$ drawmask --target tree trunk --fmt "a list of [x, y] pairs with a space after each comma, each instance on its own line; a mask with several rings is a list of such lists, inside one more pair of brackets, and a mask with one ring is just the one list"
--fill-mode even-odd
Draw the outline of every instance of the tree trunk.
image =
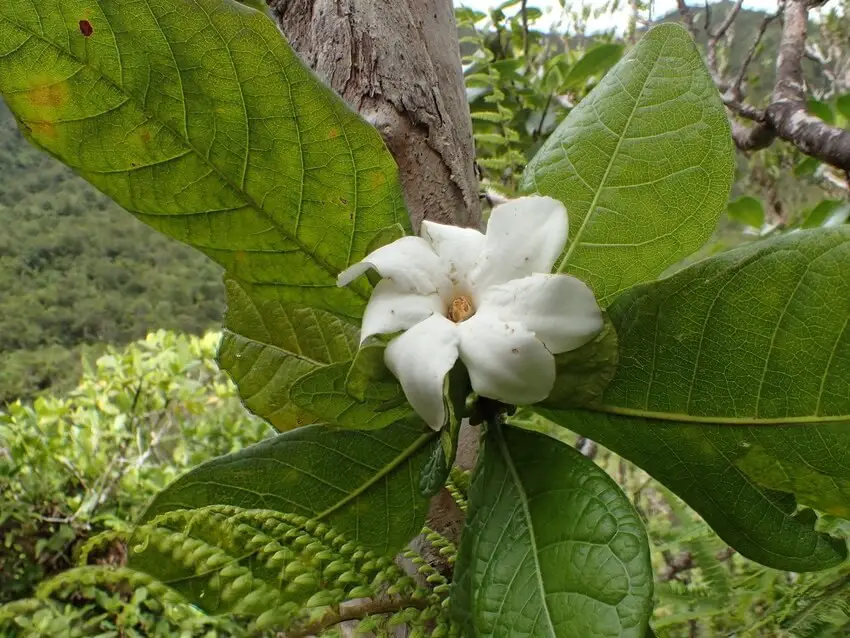
[[308, 65], [381, 132], [399, 167], [411, 221], [416, 231], [423, 218], [452, 225], [479, 227], [481, 221], [471, 125], [462, 74], [457, 33], [451, 0], [268, 0], [272, 13], [290, 44]]

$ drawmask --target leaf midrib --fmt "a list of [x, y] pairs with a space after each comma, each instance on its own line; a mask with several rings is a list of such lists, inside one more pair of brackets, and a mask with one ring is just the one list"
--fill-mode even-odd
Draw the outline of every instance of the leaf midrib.
[[514, 482], [527, 524], [529, 541], [534, 562], [535, 579], [540, 592], [541, 602], [542, 607], [545, 612], [550, 634], [553, 638], [556, 634], [547, 601], [547, 595], [542, 576], [533, 524], [528, 503], [528, 498], [500, 429], [494, 428], [494, 435], [498, 442], [499, 448]]
[[582, 407], [583, 410], [648, 419], [710, 425], [739, 425], [743, 426], [760, 425], [770, 426], [775, 425], [808, 425], [826, 423], [850, 422], [850, 414], [842, 415], [816, 416], [818, 415], [783, 417], [764, 418], [746, 417], [728, 417], [709, 415], [697, 415], [682, 413], [667, 412], [600, 404], [591, 404]]
[[315, 515], [313, 518], [318, 521], [326, 518], [361, 495], [378, 482], [390, 474], [404, 463], [428, 442], [434, 438], [437, 434], [436, 432], [429, 432], [422, 435], [406, 448], [401, 451], [392, 461], [384, 466], [380, 471], [376, 473], [367, 481], [363, 483], [357, 488], [325, 510]]
[[[642, 84], [640, 91], [630, 112], [621, 134], [618, 138], [617, 143], [589, 207], [587, 214], [582, 221], [582, 223], [573, 240], [569, 245], [565, 254], [555, 272], [562, 273], [568, 268], [570, 258], [577, 247], [582, 244], [580, 240], [587, 225], [593, 216], [594, 212], [602, 193], [605, 188], [608, 177], [617, 157], [628, 130], [636, 113], [646, 87], [653, 72], [655, 65], [660, 57], [660, 52], [649, 69], [646, 79]], [[567, 152], [562, 148], [565, 155]]]
[[[190, 142], [189, 137], [183, 137], [167, 122], [156, 117], [148, 111], [138, 97], [106, 74], [102, 69], [79, 58], [70, 51], [64, 49], [44, 36], [11, 19], [6, 15], [0, 15], [0, 19], [32, 37], [42, 42], [62, 56], [91, 71], [122, 94], [128, 96], [136, 105], [139, 111], [150, 122], [154, 122], [168, 132], [193, 153], [220, 179], [248, 205], [259, 213], [273, 225], [282, 236], [296, 244], [300, 249], [334, 278], [339, 271], [312, 252], [296, 237], [287, 232], [256, 200], [240, 188]], [[365, 300], [369, 297], [355, 285], [348, 286], [355, 294]], [[108, 17], [103, 13], [104, 20], [109, 24]], [[182, 69], [177, 65], [178, 76]], [[37, 8], [35, 13], [41, 18]], [[114, 33], [111, 23], [110, 31]], [[250, 149], [246, 149], [246, 155]], [[120, 60], [120, 50], [118, 54]]]

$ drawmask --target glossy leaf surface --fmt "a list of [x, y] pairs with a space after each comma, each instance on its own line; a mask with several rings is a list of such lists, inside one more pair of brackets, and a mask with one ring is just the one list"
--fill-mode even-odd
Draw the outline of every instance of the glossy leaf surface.
[[571, 448], [544, 435], [507, 426], [489, 429], [470, 489], [467, 523], [458, 557], [452, 603], [469, 636], [514, 636], [571, 638], [642, 637], [652, 610], [652, 574], [647, 537], [642, 522], [619, 487], [603, 470]]

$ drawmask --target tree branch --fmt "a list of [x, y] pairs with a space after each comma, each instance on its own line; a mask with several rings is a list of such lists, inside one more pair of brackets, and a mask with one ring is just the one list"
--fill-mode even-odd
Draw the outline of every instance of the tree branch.
[[[424, 219], [452, 225], [477, 227], [481, 225], [478, 179], [475, 171], [472, 126], [465, 88], [452, 0], [266, 0], [282, 32], [301, 59], [379, 130], [398, 164], [408, 209], [415, 231]], [[430, 527], [456, 542], [464, 523], [464, 514], [445, 489], [432, 502], [428, 520]], [[476, 445], [464, 452], [473, 466], [477, 455], [477, 434], [462, 436]]]
[[[807, 53], [806, 44], [809, 4], [806, 0], [787, 0], [775, 15], [765, 17], [736, 77], [724, 94], [724, 103], [735, 114], [755, 122], [753, 126], [746, 126], [732, 118], [732, 136], [738, 149], [750, 151], [766, 148], [779, 138], [790, 143], [806, 154], [845, 171], [850, 170], [850, 132], [830, 125], [807, 112], [805, 79], [801, 62]], [[769, 105], [763, 110], [744, 104], [741, 98], [741, 85], [758, 46], [768, 26], [779, 14], [783, 12], [784, 18], [776, 66], [776, 80]], [[734, 18], [737, 13], [734, 6], [716, 34], [731, 26], [730, 15]], [[710, 57], [716, 45], [707, 52], [708, 64], [714, 74], [717, 60]], [[720, 89], [724, 83], [715, 77]], [[682, 6], [685, 0], [677, 0]]]
[[720, 75], [717, 64], [717, 48], [720, 40], [728, 31], [737, 17], [743, 4], [743, 0], [737, 0], [725, 17], [722, 23], [715, 31], [708, 30], [708, 39], [706, 47], [707, 53], [707, 65], [714, 78], [716, 83], [720, 83]]
[[822, 120], [807, 113], [806, 104], [805, 82], [802, 67], [802, 60], [805, 54], [808, 23], [808, 8], [806, 0], [789, 0], [785, 12], [785, 16], [777, 63], [777, 79], [772, 96], [772, 103], [766, 108], [766, 120], [774, 129], [777, 135], [807, 154], [844, 170], [850, 170], [850, 131], [828, 125]]
[[740, 99], [741, 95], [741, 86], [746, 75], [749, 66], [762, 39], [768, 26], [781, 14], [784, 7], [780, 6], [776, 13], [767, 15], [763, 19], [755, 39], [746, 54], [738, 74], [732, 83], [729, 90], [734, 99]]

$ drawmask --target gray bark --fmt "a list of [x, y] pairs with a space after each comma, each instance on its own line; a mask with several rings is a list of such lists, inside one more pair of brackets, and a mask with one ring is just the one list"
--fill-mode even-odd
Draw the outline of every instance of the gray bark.
[[462, 74], [457, 33], [451, 0], [268, 0], [272, 13], [290, 44], [308, 65], [381, 132], [399, 167], [411, 220], [416, 230], [423, 219], [462, 226], [480, 226], [480, 210], [471, 125]]
[[[741, 3], [737, 1], [717, 31], [708, 33], [707, 62], [720, 91], [724, 93], [724, 102], [734, 114], [755, 122], [750, 127], [731, 117], [732, 135], [738, 148], [747, 152], [767, 148], [777, 139], [787, 141], [804, 153], [844, 171], [850, 171], [850, 132], [830, 125], [807, 111], [807, 94], [802, 62], [805, 57], [809, 8], [819, 4], [820, 0], [784, 0], [777, 15], [765, 17], [747, 54], [736, 78], [730, 82], [720, 76], [717, 66], [716, 55], [719, 37], [731, 27], [740, 9]], [[768, 25], [781, 14], [783, 19], [782, 30], [776, 66], [777, 74], [769, 105], [764, 109], [755, 108], [742, 102], [741, 87], [748, 66]], [[696, 38], [699, 33], [690, 9], [683, 0], [677, 0], [680, 14], [684, 23]]]

